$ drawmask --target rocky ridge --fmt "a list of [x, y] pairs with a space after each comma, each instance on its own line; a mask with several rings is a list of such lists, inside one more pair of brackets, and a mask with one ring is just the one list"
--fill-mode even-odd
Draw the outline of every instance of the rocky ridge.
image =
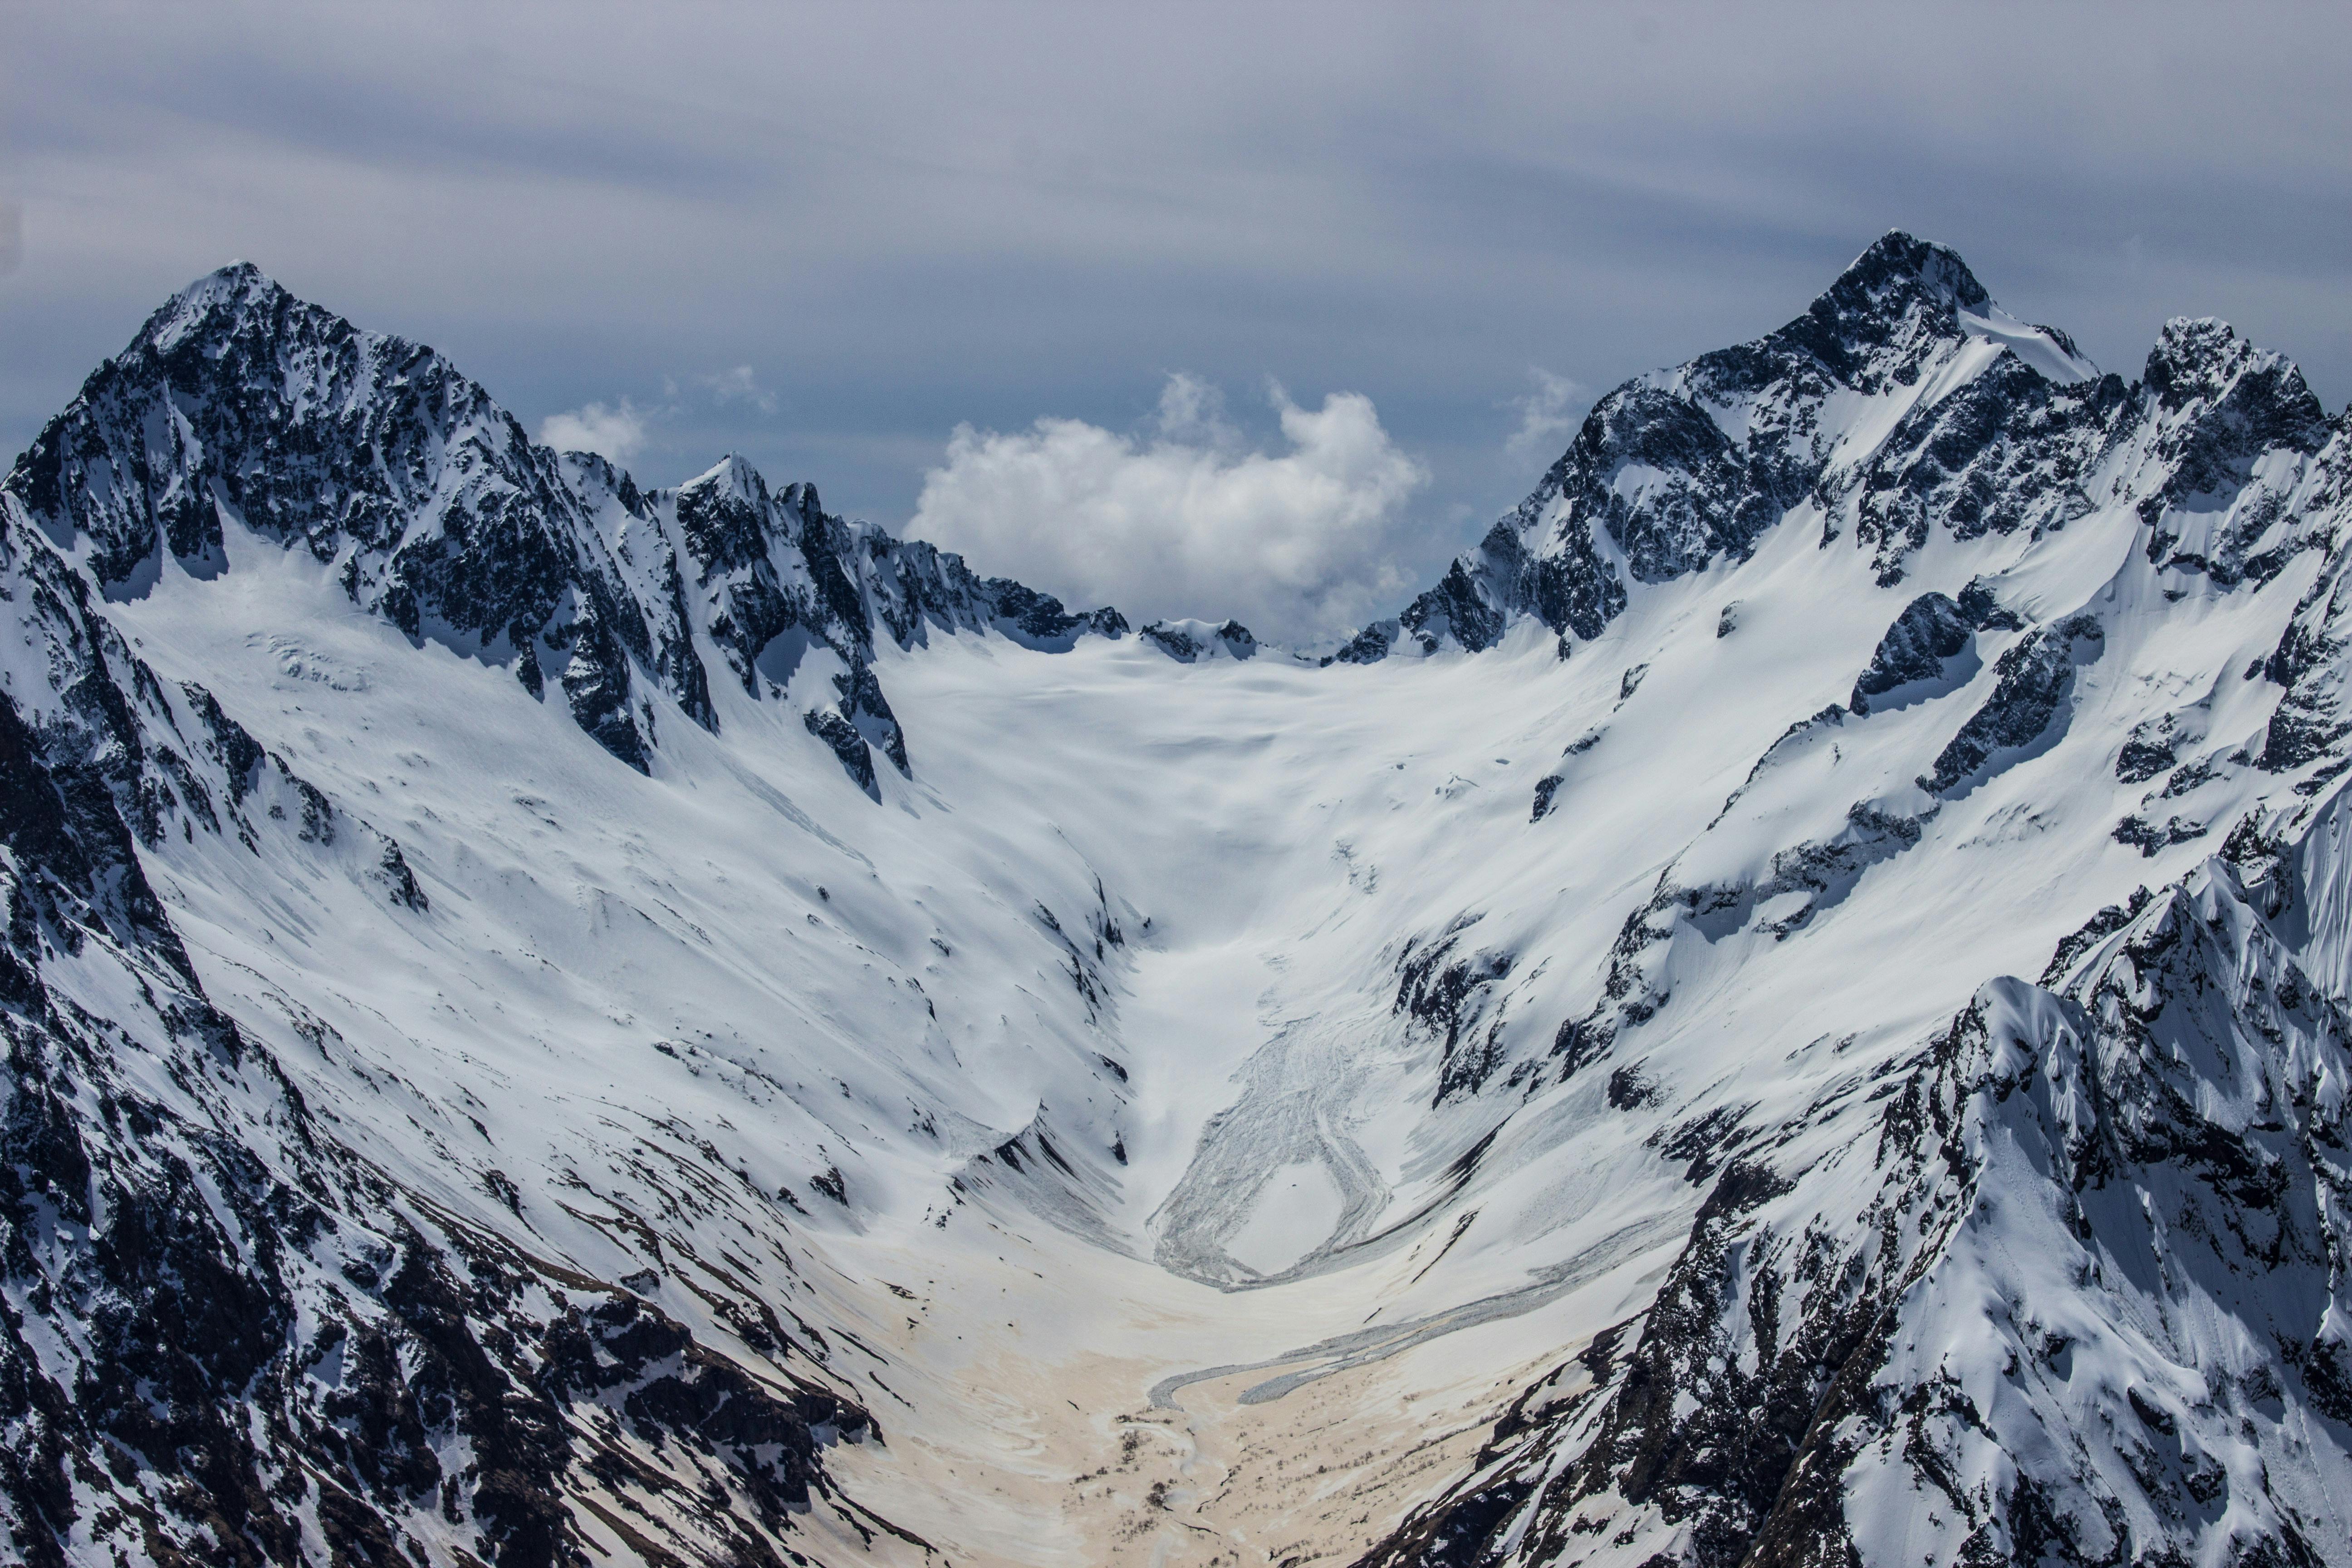
[[[604, 458], [542, 448], [478, 385], [429, 349], [368, 331], [292, 296], [247, 263], [201, 279], [157, 312], [21, 456], [0, 488], [111, 597], [141, 595], [169, 559], [196, 576], [225, 569], [224, 526], [246, 528], [333, 567], [353, 602], [408, 634], [508, 668], [535, 698], [555, 688], [582, 728], [615, 757], [642, 772], [650, 767], [662, 706], [712, 731], [719, 726], [698, 637], [715, 646], [748, 694], [782, 691], [803, 646], [832, 655], [831, 689], [808, 694], [806, 725], [862, 781], [875, 746], [903, 773], [910, 766], [904, 738], [870, 668], [877, 634], [908, 648], [940, 630], [992, 629], [1034, 648], [1066, 648], [1079, 635], [1122, 636], [1129, 628], [1114, 609], [1078, 615], [1017, 582], [976, 577], [957, 556], [824, 513], [813, 485], [772, 491], [757, 470], [733, 457], [675, 490], [646, 491]], [[778, 661], [763, 683], [753, 663], [771, 649]]]
[[[2040, 984], [1991, 978], [1949, 1026], [1784, 1121], [1721, 1121], [1707, 1196], [1654, 1300], [1522, 1397], [1467, 1478], [1364, 1559], [1366, 1564], [2339, 1562], [2345, 1550], [2330, 1503], [2344, 1405], [2347, 975], [2339, 944], [2301, 910], [2340, 901], [2341, 633], [2321, 630], [2343, 602], [2347, 420], [2327, 418], [2292, 365], [2209, 321], [2168, 323], [2138, 383], [2051, 375], [2004, 346], [1961, 386], [1937, 380], [1971, 348], [1966, 320], [1990, 304], [1953, 256], [1895, 236], [1879, 243], [1800, 321], [1748, 347], [1631, 384], [1603, 401], [1540, 489], [1402, 618], [1424, 647], [1490, 647], [1520, 616], [1557, 635], [1560, 658], [1601, 634], [1629, 589], [1736, 562], [1785, 516], [1818, 531], [1819, 549], [1864, 548], [1883, 586], [1936, 542], [2107, 525], [2133, 531], [2132, 555], [2099, 594], [2018, 614], [1999, 577], [1914, 599], [1892, 623], [1844, 704], [1794, 724], [1627, 920], [1593, 1012], [1560, 1030], [1564, 1076], [1624, 1058], [1675, 995], [1679, 959], [1749, 928], [1783, 942], [1846, 897], [1873, 866], [1915, 851], [1948, 803], [2064, 743], [2086, 674], [2116, 662], [2110, 636], [2142, 637], [2128, 604], [2257, 595], [2299, 561], [2308, 578], [2273, 653], [2225, 679], [2284, 688], [2249, 741], [2210, 742], [2215, 693], [2142, 721], [2111, 762], [2119, 782], [2166, 779], [2147, 806], [2231, 788], [2241, 816], [2130, 816], [2113, 836], [2150, 856], [2229, 830], [2219, 852], [2158, 890], [2099, 911], [2060, 947]], [[1778, 850], [1761, 876], [1706, 877], [1707, 838], [1761, 819], [1885, 714], [1982, 691], [1926, 771], [1854, 804], [1840, 831]], [[1879, 443], [1853, 448], [1822, 413], [1835, 399], [1914, 397]], [[1636, 1063], [1614, 1068], [1610, 1101], [1631, 1110], [1664, 1094]], [[1538, 786], [1537, 816], [1549, 814], [1571, 769]]]
[[2303, 540], [2273, 538], [2284, 493], [2227, 511], [2228, 527], [2213, 535], [2211, 497], [2239, 491], [2265, 456], [2306, 460], [2328, 445], [2335, 428], [2291, 363], [2251, 347], [2219, 321], [2179, 320], [2168, 324], [2137, 384], [2095, 373], [2064, 333], [2005, 317], [1955, 252], [1894, 232], [1871, 247], [1798, 319], [1762, 339], [1632, 380], [1602, 397], [1541, 484], [1397, 618], [1365, 628], [1333, 658], [1364, 663], [1398, 648], [1492, 647], [1514, 616], [1534, 617], [1559, 637], [1560, 653], [1597, 637], [1624, 606], [1629, 584], [1659, 584], [1750, 555], [1765, 531], [1801, 506], [1817, 519], [1824, 549], [1843, 539], [1869, 552], [1880, 584], [1899, 584], [1930, 539], [2054, 532], [2115, 498], [2085, 488], [2090, 476], [2127, 449], [2133, 459], [2109, 482], [2129, 489], [2151, 528], [2148, 547], [2170, 569], [2217, 574], [2225, 583], [2273, 574]]

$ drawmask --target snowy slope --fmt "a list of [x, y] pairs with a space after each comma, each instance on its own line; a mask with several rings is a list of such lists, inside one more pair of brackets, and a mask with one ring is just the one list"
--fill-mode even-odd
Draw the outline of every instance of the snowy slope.
[[[2352, 1560], [2342, 1126], [2352, 888], [2342, 867], [2347, 432], [2286, 364], [2207, 322], [2173, 322], [2137, 383], [2096, 374], [2061, 333], [2006, 317], [1951, 252], [1889, 236], [1787, 329], [1610, 394], [1531, 498], [1410, 608], [1318, 667], [1207, 620], [1129, 630], [821, 508], [732, 458], [673, 490], [541, 448], [437, 355], [354, 329], [239, 268], [194, 285], [99, 374], [1, 486], [19, 796], [87, 802], [79, 851], [16, 820], [9, 950], [43, 991], [14, 987], [5, 1514], [18, 1553], [56, 1563], [239, 1550], [254, 1560], [604, 1561], [1396, 1562]], [[186, 1289], [132, 1288], [121, 1237], [135, 1223], [250, 1285], [263, 1327], [168, 1381], [131, 1352]], [[453, 1400], [397, 1258], [466, 1298], [457, 1319], [515, 1393]], [[478, 1457], [515, 1401], [537, 1401], [525, 1482]], [[114, 1078], [170, 1111], [182, 1155], [104, 1109]], [[136, 1217], [180, 1169], [213, 1171], [205, 1212]], [[73, 1391], [135, 1378], [178, 1439]], [[227, 1077], [191, 1069], [190, 1016], [236, 1044]]]

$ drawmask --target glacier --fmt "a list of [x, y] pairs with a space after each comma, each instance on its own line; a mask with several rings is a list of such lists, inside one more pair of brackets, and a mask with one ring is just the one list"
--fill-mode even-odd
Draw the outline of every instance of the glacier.
[[2352, 422], [2221, 322], [2169, 322], [2136, 380], [2099, 372], [2063, 331], [2008, 316], [1953, 251], [1891, 234], [1787, 327], [1609, 393], [1529, 497], [1403, 611], [1313, 658], [1211, 617], [1133, 627], [825, 509], [734, 457], [672, 489], [534, 443], [487, 392], [430, 350], [357, 328], [239, 264], [191, 285], [103, 365], [0, 482], [1, 1020], [12, 1058], [0, 1175], [0, 1531], [26, 1563], [1530, 1564], [2352, 1563], [2352, 1224], [2346, 1215], [2352, 804]]

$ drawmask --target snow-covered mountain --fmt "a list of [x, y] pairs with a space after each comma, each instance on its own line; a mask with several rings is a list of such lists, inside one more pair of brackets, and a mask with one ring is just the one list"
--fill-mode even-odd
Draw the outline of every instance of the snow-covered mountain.
[[193, 285], [96, 374], [0, 484], [0, 828], [9, 896], [0, 1015], [10, 1046], [0, 1328], [0, 1527], [26, 1562], [1202, 1563], [2352, 1563], [2352, 1221], [2347, 1217], [2352, 780], [2352, 437], [2287, 364], [2210, 321], [2171, 322], [2136, 382], [2097, 373], [2062, 332], [2008, 317], [1952, 252], [1891, 234], [1788, 327], [1609, 394], [1533, 494], [1421, 597], [1318, 666], [1211, 620], [1129, 627], [823, 509], [731, 458], [673, 490], [543, 447], [437, 354], [355, 328], [239, 266]]

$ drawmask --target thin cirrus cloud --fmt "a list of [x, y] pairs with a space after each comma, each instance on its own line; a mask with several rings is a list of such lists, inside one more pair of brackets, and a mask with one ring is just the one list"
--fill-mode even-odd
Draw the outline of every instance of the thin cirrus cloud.
[[1084, 605], [1115, 604], [1136, 621], [1188, 615], [1237, 617], [1261, 637], [1298, 643], [1341, 634], [1408, 585], [1400, 560], [1415, 529], [1412, 502], [1430, 480], [1427, 467], [1395, 445], [1369, 397], [1340, 391], [1309, 409], [1272, 385], [1266, 396], [1280, 423], [1281, 450], [1253, 447], [1227, 418], [1217, 389], [1181, 373], [1166, 378], [1156, 416], [1138, 434], [1123, 434], [1076, 418], [1042, 417], [1024, 431], [996, 432], [959, 426], [940, 463], [927, 472], [909, 532]]
[[740, 402], [766, 414], [774, 414], [778, 405], [775, 393], [761, 385], [751, 364], [738, 364], [726, 371], [699, 378], [715, 400], [722, 405]]
[[[676, 378], [665, 376], [664, 401], [647, 407], [624, 395], [610, 402], [595, 401], [546, 416], [536, 431], [539, 444], [562, 451], [593, 451], [625, 468], [647, 451], [660, 426], [687, 420], [694, 412], [681, 396]], [[706, 393], [710, 404], [721, 408], [740, 404], [764, 416], [775, 414], [779, 405], [775, 392], [761, 385], [753, 366], [747, 363], [694, 377], [693, 384]]]
[[1564, 447], [1582, 409], [1591, 402], [1591, 391], [1580, 383], [1538, 366], [1529, 366], [1530, 391], [1506, 405], [1519, 415], [1518, 425], [1503, 445], [1507, 455], [1522, 462], [1550, 459]]

